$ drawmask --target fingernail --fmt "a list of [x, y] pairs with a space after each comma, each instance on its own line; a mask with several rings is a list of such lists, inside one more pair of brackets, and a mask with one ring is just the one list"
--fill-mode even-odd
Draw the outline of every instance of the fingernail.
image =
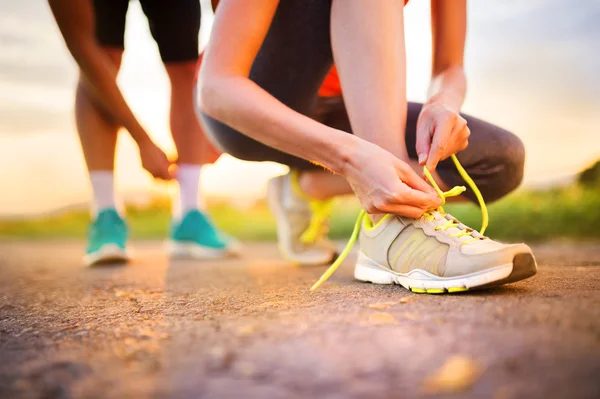
[[427, 158], [426, 154], [419, 154], [418, 159], [419, 164], [421, 164], [421, 165], [425, 162]]

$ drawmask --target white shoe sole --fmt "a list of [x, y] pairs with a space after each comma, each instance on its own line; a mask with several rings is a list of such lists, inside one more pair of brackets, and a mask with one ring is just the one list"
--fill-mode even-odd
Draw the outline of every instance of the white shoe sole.
[[124, 250], [117, 245], [113, 244], [108, 244], [101, 247], [98, 251], [88, 254], [84, 255], [83, 261], [86, 266], [93, 266], [99, 264], [107, 263], [111, 263], [126, 262], [130, 260], [130, 255]]
[[185, 259], [208, 260], [221, 259], [229, 257], [230, 255], [234, 255], [233, 251], [227, 247], [222, 249], [218, 249], [197, 245], [199, 244], [180, 242], [176, 242], [172, 240], [168, 240], [166, 243], [167, 251], [170, 258], [175, 259]]
[[291, 230], [286, 220], [286, 213], [281, 202], [283, 177], [278, 177], [268, 181], [267, 192], [267, 198], [269, 207], [275, 217], [276, 223], [277, 237], [278, 247], [280, 252], [285, 259], [297, 265], [306, 266], [320, 266], [330, 263], [335, 254], [325, 254], [322, 256], [308, 256], [300, 254], [294, 254], [290, 245], [284, 244], [292, 241]]
[[238, 240], [228, 236], [227, 239], [227, 243], [226, 250], [228, 255], [233, 257], [237, 257], [241, 256], [241, 255], [244, 250], [244, 245]]
[[[537, 268], [532, 254], [520, 254], [515, 257], [515, 261], [478, 272], [468, 274], [456, 277], [440, 277], [419, 269], [415, 269], [406, 274], [399, 273], [379, 264], [360, 251], [355, 268], [354, 276], [357, 280], [379, 284], [398, 284], [414, 292], [438, 294], [448, 292], [452, 293], [466, 291], [473, 288], [481, 288], [504, 284], [528, 278], [536, 273]], [[515, 270], [516, 259], [521, 255], [525, 256], [521, 260], [519, 270]]]

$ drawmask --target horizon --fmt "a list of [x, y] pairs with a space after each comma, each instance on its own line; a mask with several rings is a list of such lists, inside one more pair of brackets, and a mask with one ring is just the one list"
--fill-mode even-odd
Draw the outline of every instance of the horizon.
[[[595, 22], [600, 16], [600, 5], [591, 0], [582, 1], [576, 8], [557, 0], [505, 4], [499, 0], [485, 3], [470, 2], [467, 47], [465, 60], [469, 89], [464, 111], [513, 131], [524, 141], [528, 152], [524, 185], [531, 187], [550, 182], [559, 182], [600, 158], [600, 142], [597, 138], [600, 103], [600, 56], [595, 49], [600, 41], [600, 29]], [[4, 48], [0, 58], [0, 167], [5, 171], [1, 176], [0, 216], [39, 215], [85, 202], [89, 196], [89, 185], [74, 126], [72, 108], [77, 71], [62, 41], [45, 0], [7, 0], [0, 5], [0, 41]], [[144, 17], [137, 2], [132, 2], [127, 18], [126, 47], [119, 84], [133, 111], [161, 147], [172, 155], [175, 151], [168, 129], [168, 81]], [[230, 198], [233, 202], [254, 201], [262, 197], [267, 179], [286, 170], [285, 166], [269, 163], [249, 163], [224, 156], [215, 164], [203, 168], [202, 187], [208, 197]], [[406, 24], [408, 95], [410, 101], [423, 101], [428, 83], [431, 52], [428, 12], [430, 2], [414, 0], [406, 8]], [[125, 198], [132, 193], [146, 192], [149, 199], [156, 193], [172, 194], [176, 188], [171, 184], [153, 182], [141, 168], [134, 143], [128, 135], [121, 132], [116, 155], [117, 180]], [[201, 43], [207, 42], [212, 16], [204, 12], [202, 18]]]

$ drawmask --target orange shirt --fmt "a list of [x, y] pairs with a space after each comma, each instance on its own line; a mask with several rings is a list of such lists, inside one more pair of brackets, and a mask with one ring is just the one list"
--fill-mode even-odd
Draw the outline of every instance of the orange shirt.
[[332, 67], [328, 74], [324, 80], [319, 90], [319, 96], [324, 97], [333, 97], [342, 95], [341, 87], [336, 67], [332, 65]]

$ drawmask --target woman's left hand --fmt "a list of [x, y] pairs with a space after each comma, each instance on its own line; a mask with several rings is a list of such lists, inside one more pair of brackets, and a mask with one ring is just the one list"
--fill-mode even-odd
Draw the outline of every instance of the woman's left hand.
[[423, 105], [422, 109], [417, 122], [416, 137], [416, 148], [419, 164], [424, 165], [431, 171], [435, 170], [438, 163], [454, 154], [467, 148], [470, 131], [467, 125], [467, 121], [456, 111], [451, 107], [441, 102], [432, 101]]

